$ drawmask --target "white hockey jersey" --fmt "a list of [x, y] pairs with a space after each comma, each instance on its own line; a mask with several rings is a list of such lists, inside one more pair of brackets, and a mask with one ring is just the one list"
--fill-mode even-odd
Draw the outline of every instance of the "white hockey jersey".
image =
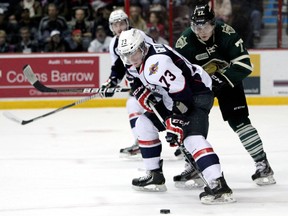
[[144, 86], [152, 91], [156, 95], [161, 95], [163, 102], [168, 110], [172, 110], [173, 101], [178, 101], [184, 103], [188, 108], [191, 103], [192, 95], [199, 94], [209, 91], [211, 91], [212, 81], [207, 72], [200, 66], [192, 64], [177, 52], [167, 45], [161, 44], [149, 44], [148, 52], [141, 66], [137, 69], [133, 66], [127, 66], [128, 72], [134, 77], [140, 79]]

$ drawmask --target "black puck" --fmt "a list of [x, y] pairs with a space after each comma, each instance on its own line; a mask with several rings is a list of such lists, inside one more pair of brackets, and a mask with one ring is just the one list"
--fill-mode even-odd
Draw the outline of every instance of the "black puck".
[[160, 212], [162, 214], [170, 214], [170, 209], [161, 209]]

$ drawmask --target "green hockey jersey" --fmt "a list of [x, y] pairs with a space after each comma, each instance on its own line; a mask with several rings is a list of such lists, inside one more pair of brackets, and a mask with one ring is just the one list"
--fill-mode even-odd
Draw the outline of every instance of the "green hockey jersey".
[[197, 64], [203, 67], [210, 75], [217, 71], [225, 74], [225, 75], [234, 85], [240, 82], [252, 72], [252, 68], [249, 55], [247, 50], [244, 46], [243, 41], [231, 26], [221, 22], [216, 22], [214, 32], [212, 36], [209, 40], [205, 42], [199, 39], [190, 27], [184, 31], [176, 42], [175, 46], [175, 50], [181, 54], [189, 61], [193, 64]]

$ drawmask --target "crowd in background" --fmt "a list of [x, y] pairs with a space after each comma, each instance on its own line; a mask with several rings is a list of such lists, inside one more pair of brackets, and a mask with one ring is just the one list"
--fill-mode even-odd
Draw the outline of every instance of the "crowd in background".
[[[12, 52], [21, 53], [44, 52], [109, 52], [109, 44], [113, 36], [109, 28], [109, 16], [112, 11], [117, 8], [124, 8], [124, 0], [54, 0], [0, 0], [0, 53], [7, 53]], [[253, 48], [253, 44], [261, 39], [262, 18], [263, 10], [263, 1], [257, 0], [214, 0], [213, 5], [217, 19], [221, 20], [231, 25], [236, 29], [243, 39], [248, 48]], [[131, 26], [142, 30], [154, 38], [156, 42], [161, 43], [168, 44], [169, 38], [169, 4], [167, 0], [130, 0], [130, 6], [129, 17]], [[173, 44], [184, 29], [190, 26], [190, 15], [198, 1], [192, 0], [175, 0], [173, 3]], [[210, 2], [203, 0], [202, 2]]]

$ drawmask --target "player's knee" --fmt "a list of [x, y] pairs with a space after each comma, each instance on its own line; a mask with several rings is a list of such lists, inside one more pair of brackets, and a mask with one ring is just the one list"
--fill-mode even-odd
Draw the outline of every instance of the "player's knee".
[[142, 115], [137, 119], [136, 124], [135, 130], [139, 139], [148, 140], [157, 139], [159, 136], [157, 128], [156, 128], [151, 120], [144, 115]]
[[197, 152], [202, 149], [208, 148], [212, 148], [211, 144], [206, 140], [204, 136], [200, 135], [191, 135], [193, 136], [189, 136], [184, 139], [184, 145], [189, 152]]
[[228, 122], [230, 126], [235, 132], [241, 128], [249, 124], [251, 124], [250, 119], [246, 116], [244, 117], [232, 118], [228, 120]]
[[130, 115], [132, 113], [143, 113], [143, 109], [139, 104], [136, 98], [134, 97], [130, 97], [127, 99], [126, 106], [127, 111]]

